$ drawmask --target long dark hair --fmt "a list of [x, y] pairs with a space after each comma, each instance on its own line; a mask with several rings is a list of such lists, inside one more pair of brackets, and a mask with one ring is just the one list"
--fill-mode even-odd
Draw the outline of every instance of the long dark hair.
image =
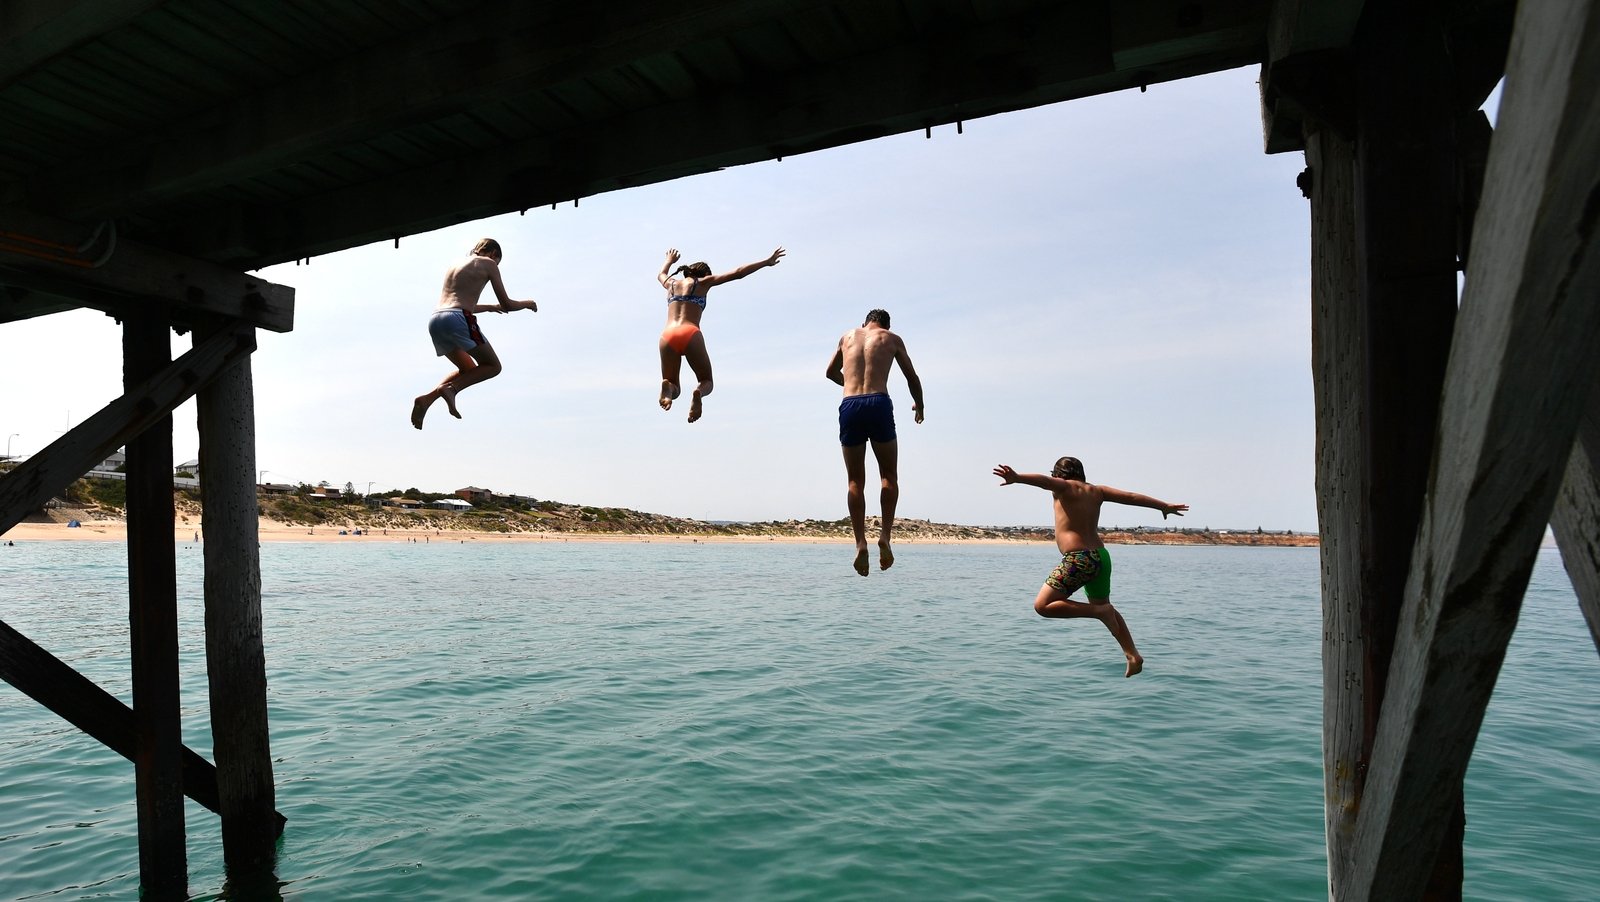
[[699, 279], [711, 275], [711, 269], [706, 262], [701, 261], [690, 264], [680, 266], [674, 271], [673, 275], [687, 275], [692, 278]]

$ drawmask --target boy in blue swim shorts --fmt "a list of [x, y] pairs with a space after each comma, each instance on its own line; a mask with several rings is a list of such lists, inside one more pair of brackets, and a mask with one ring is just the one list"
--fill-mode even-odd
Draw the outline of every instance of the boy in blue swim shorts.
[[924, 415], [923, 389], [901, 338], [889, 330], [890, 316], [885, 310], [870, 310], [862, 327], [846, 332], [839, 341], [825, 376], [844, 388], [844, 397], [839, 409], [839, 432], [847, 473], [847, 499], [856, 545], [853, 567], [860, 576], [869, 575], [868, 548], [865, 536], [865, 452], [870, 442], [880, 473], [881, 534], [878, 540], [880, 569], [887, 570], [893, 565], [892, 536], [894, 513], [898, 498], [897, 436], [887, 383], [890, 371], [898, 363], [912, 395], [915, 423], [922, 423]]
[[[531, 300], [513, 300], [506, 294], [499, 268], [503, 252], [494, 239], [482, 239], [472, 250], [468, 260], [450, 269], [445, 280], [439, 303], [429, 320], [428, 329], [436, 354], [447, 358], [457, 368], [430, 391], [414, 399], [411, 422], [419, 431], [430, 405], [443, 398], [452, 417], [462, 418], [455, 404], [456, 395], [467, 387], [497, 376], [503, 371], [500, 361], [479, 327], [475, 314], [483, 311], [504, 312], [525, 309], [537, 312], [537, 303]], [[484, 287], [492, 287], [498, 304], [478, 304]]]
[[[1087, 482], [1081, 462], [1072, 457], [1061, 457], [1048, 475], [1020, 474], [1004, 464], [992, 470], [1007, 486], [1019, 482], [1052, 492], [1056, 542], [1063, 559], [1046, 580], [1035, 600], [1034, 609], [1040, 616], [1052, 618], [1092, 617], [1101, 621], [1118, 641], [1126, 660], [1126, 678], [1142, 671], [1144, 661], [1120, 612], [1110, 603], [1111, 557], [1098, 532], [1100, 509], [1105, 501], [1160, 510], [1164, 517], [1173, 514], [1182, 516], [1189, 506], [1169, 503], [1144, 495]], [[1081, 587], [1087, 601], [1079, 602], [1069, 597]]]

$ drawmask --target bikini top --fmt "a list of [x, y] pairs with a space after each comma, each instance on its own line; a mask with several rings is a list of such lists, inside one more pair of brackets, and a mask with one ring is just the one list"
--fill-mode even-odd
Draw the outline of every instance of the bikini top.
[[668, 303], [677, 302], [686, 302], [695, 304], [703, 310], [707, 304], [707, 297], [703, 294], [695, 294], [694, 292], [698, 282], [698, 278], [691, 278], [691, 283], [688, 294], [682, 295], [671, 295], [667, 298]]

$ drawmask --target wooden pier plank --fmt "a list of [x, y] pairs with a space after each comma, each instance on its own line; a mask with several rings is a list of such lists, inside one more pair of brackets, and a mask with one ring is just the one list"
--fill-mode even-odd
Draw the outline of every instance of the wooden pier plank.
[[1357, 829], [1355, 867], [1337, 897], [1344, 899], [1409, 899], [1419, 897], [1426, 883], [1515, 622], [1544, 526], [1548, 520], [1593, 383], [1593, 350], [1600, 335], [1600, 245], [1593, 220], [1600, 197], [1600, 0], [1519, 5], [1501, 111], [1448, 371], [1428, 502], [1412, 563], [1373, 760]]
[[149, 379], [136, 386], [35, 455], [0, 478], [0, 535], [32, 513], [41, 509], [52, 497], [146, 428], [167, 415], [235, 361], [250, 354], [255, 348], [254, 330], [241, 324], [209, 338]]

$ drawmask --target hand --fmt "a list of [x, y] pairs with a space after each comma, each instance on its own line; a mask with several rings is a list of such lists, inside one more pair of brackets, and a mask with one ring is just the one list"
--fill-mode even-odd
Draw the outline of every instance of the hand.
[[1011, 466], [1001, 465], [994, 468], [993, 473], [1002, 479], [1002, 485], [1007, 485], [1014, 484], [1018, 475]]
[[669, 266], [677, 261], [680, 257], [679, 251], [674, 248], [667, 250], [667, 258], [666, 265]]
[[786, 253], [785, 249], [780, 245], [765, 262], [767, 266], [775, 266]]
[[530, 299], [523, 302], [525, 306], [523, 308], [537, 313], [538, 308], [536, 301]]
[[924, 419], [924, 411], [922, 405], [913, 405], [914, 415], [914, 422], [917, 424], [921, 424]]
[[1177, 504], [1175, 505], [1164, 505], [1161, 509], [1164, 521], [1170, 513], [1182, 517], [1184, 512], [1188, 510], [1189, 506], [1185, 504]]

